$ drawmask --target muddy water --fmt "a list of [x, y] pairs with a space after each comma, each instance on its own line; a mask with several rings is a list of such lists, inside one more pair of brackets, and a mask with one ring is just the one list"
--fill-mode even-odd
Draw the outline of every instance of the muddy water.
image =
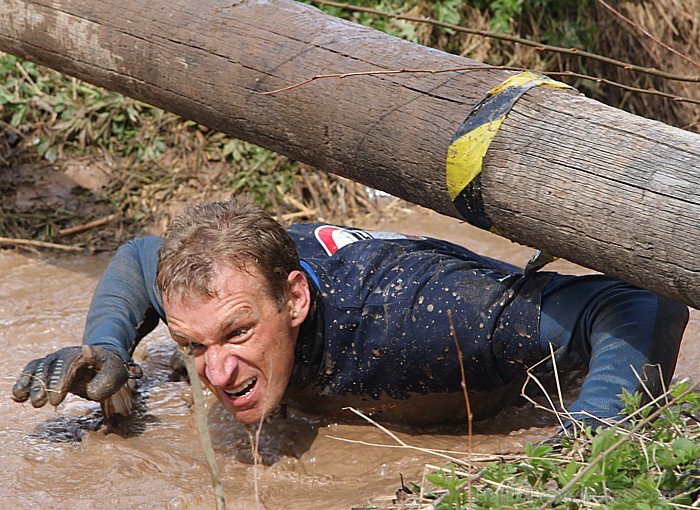
[[[42, 257], [0, 250], [0, 332], [4, 348], [0, 364], [0, 508], [111, 509], [207, 509], [215, 507], [190, 405], [191, 398], [187, 383], [170, 380], [169, 361], [174, 349], [163, 328], [148, 338], [139, 349], [146, 376], [138, 394], [137, 411], [131, 420], [112, 430], [101, 425], [95, 405], [74, 397], [57, 408], [36, 409], [11, 402], [8, 395], [15, 376], [28, 360], [79, 341], [90, 296], [107, 261], [106, 257]], [[443, 464], [442, 459], [414, 450], [371, 446], [355, 442], [396, 445], [386, 434], [376, 428], [335, 418], [325, 421], [292, 413], [285, 419], [277, 418], [264, 426], [260, 440], [263, 465], [252, 466], [247, 431], [231, 421], [215, 402], [210, 401], [209, 418], [229, 508], [308, 509], [348, 508], [393, 494], [400, 486], [399, 473], [408, 481], [419, 481], [424, 463]], [[423, 210], [407, 213], [400, 219], [380, 226], [385, 229], [442, 237], [468, 245], [475, 250], [523, 265], [533, 251]], [[495, 419], [475, 425], [474, 453], [520, 452], [525, 442], [543, 439], [554, 430], [554, 424], [545, 414], [526, 407], [512, 407]], [[466, 428], [423, 431], [393, 430], [405, 443], [419, 447], [467, 452]], [[681, 352], [677, 375], [700, 378], [700, 314], [694, 310]], [[552, 266], [559, 271], [581, 273], [587, 271], [562, 261]]]

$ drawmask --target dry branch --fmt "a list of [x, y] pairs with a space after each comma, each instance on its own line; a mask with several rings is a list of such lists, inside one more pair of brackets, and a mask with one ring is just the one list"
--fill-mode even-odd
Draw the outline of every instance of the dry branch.
[[56, 236], [64, 236], [82, 232], [104, 225], [116, 218], [116, 214], [112, 214], [105, 217], [89, 222], [85, 224], [67, 228], [60, 230], [56, 232]]
[[0, 237], [0, 245], [26, 246], [39, 248], [54, 249], [65, 251], [83, 251], [83, 248], [77, 246], [63, 245], [35, 240], [21, 239], [15, 239]]

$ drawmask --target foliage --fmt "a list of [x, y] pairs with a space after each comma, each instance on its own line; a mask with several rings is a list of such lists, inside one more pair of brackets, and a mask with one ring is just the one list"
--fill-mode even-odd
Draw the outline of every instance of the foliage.
[[163, 112], [115, 93], [109, 93], [78, 80], [67, 78], [56, 72], [44, 69], [31, 62], [23, 61], [11, 55], [3, 54], [0, 58], [0, 82], [4, 84], [0, 92], [0, 103], [3, 107], [3, 121], [28, 138], [40, 155], [53, 162], [67, 149], [89, 150], [99, 147], [117, 155], [135, 152], [143, 159], [152, 160], [163, 153], [165, 148], [161, 137], [148, 138], [141, 128], [146, 117], [152, 117], [154, 121], [162, 121]]
[[[402, 14], [428, 17], [442, 23], [467, 26], [505, 34], [514, 34], [552, 45], [585, 48], [591, 46], [596, 27], [591, 0], [472, 0], [467, 2], [460, 0], [440, 0], [435, 2], [386, 0], [378, 3], [361, 0], [349, 0], [348, 4], [360, 7], [368, 7], [390, 14]], [[421, 31], [416, 24], [389, 17], [382, 17], [366, 13], [320, 5], [321, 9], [330, 14], [364, 24], [392, 35], [461, 55], [464, 49], [462, 37], [449, 28], [439, 27], [429, 31]], [[507, 55], [512, 52], [511, 43], [494, 44], [484, 61], [493, 64], [503, 64], [508, 60]], [[476, 27], [472, 20], [474, 11], [481, 13], [487, 22], [485, 26]], [[519, 62], [524, 67], [538, 68], [537, 62]], [[548, 61], [550, 68], [557, 64]]]
[[166, 151], [181, 150], [183, 142], [190, 153], [200, 151], [207, 161], [221, 161], [230, 164], [232, 168], [227, 180], [233, 191], [249, 191], [263, 202], [275, 185], [283, 184], [286, 177], [279, 180], [267, 178], [271, 172], [294, 172], [289, 163], [280, 164], [281, 158], [270, 151], [229, 137], [152, 106], [41, 67], [8, 54], [0, 54], [0, 104], [3, 108], [1, 119], [40, 155], [52, 163], [67, 152], [74, 156], [104, 152], [115, 158], [127, 158], [130, 162], [158, 165]]
[[[515, 462], [490, 462], [479, 471], [465, 472], [464, 467], [451, 465], [425, 476], [424, 483], [438, 509], [458, 508], [489, 509], [531, 509], [548, 508], [565, 510], [592, 507], [613, 510], [673, 509], [697, 504], [700, 498], [700, 394], [683, 381], [672, 386], [667, 396], [671, 403], [663, 406], [656, 419], [652, 419], [657, 408], [649, 405], [639, 409], [640, 395], [623, 395], [628, 416], [626, 424], [605, 429], [588, 426], [578, 431], [575, 437], [562, 436], [538, 445], [528, 444], [523, 459]], [[470, 485], [466, 481], [469, 476], [473, 478]]]
[[[88, 231], [85, 235], [71, 236], [70, 243], [86, 245], [91, 249], [112, 249], [134, 235], [159, 232], [184, 203], [202, 200], [222, 200], [237, 194], [246, 194], [277, 217], [283, 223], [296, 219], [347, 220], [362, 213], [371, 215], [378, 212], [364, 187], [335, 176], [316, 172], [274, 152], [228, 136], [149, 105], [103, 89], [7, 54], [0, 53], [0, 168], [5, 166], [0, 184], [0, 236], [60, 242], [60, 231], [114, 214], [119, 220], [113, 228]], [[106, 171], [109, 181], [98, 189], [73, 188], [68, 199], [40, 195], [29, 203], [23, 190], [36, 188], [37, 168], [58, 175], [71, 160]]]
[[478, 8], [490, 13], [490, 26], [493, 31], [503, 33], [512, 33], [514, 28], [518, 31], [518, 35], [525, 37], [531, 37], [538, 34], [538, 41], [548, 44], [565, 47], [588, 47], [592, 41], [590, 36], [595, 30], [592, 16], [593, 6], [589, 0], [580, 1], [570, 0], [475, 0], [474, 5]]
[[[640, 2], [633, 0], [619, 0], [613, 4], [620, 13], [638, 26], [633, 27], [603, 7], [597, 0], [439, 0], [433, 2], [423, 0], [383, 0], [377, 8], [389, 16], [381, 16], [319, 5], [326, 12], [368, 25], [396, 36], [490, 64], [526, 68], [538, 71], [558, 73], [572, 72], [604, 79], [637, 89], [653, 89], [684, 97], [697, 97], [696, 82], [674, 81], [634, 72], [599, 61], [585, 59], [578, 55], [547, 52], [506, 40], [465, 33], [434, 25], [398, 20], [390, 15], [407, 15], [416, 18], [422, 17], [485, 32], [506, 34], [565, 49], [576, 48], [617, 60], [684, 75], [693, 72], [687, 61], [677, 57], [642, 33], [642, 29], [675, 48], [692, 61], [699, 62], [700, 56], [697, 35], [700, 25], [697, 15], [697, 0], [660, 0], [656, 2]], [[595, 79], [561, 76], [561, 80], [572, 85], [588, 96], [618, 108], [694, 131], [700, 130], [700, 109], [695, 105], [657, 96], [637, 93], [631, 94], [623, 88], [601, 83]], [[345, 0], [350, 6], [377, 7], [366, 0]]]
[[[368, 13], [348, 11], [337, 7], [329, 6], [318, 6], [325, 12], [333, 16], [349, 20], [358, 23], [375, 28], [391, 35], [409, 40], [413, 42], [418, 42], [416, 36], [414, 27], [400, 20], [388, 17], [377, 17]], [[351, 4], [361, 7], [369, 7], [390, 14], [403, 11], [415, 6], [418, 3], [414, 1], [405, 2], [398, 0], [384, 0], [377, 2], [366, 0], [359, 0]]]
[[[299, 171], [295, 163], [266, 149], [227, 136], [154, 107], [6, 54], [0, 53], [0, 136], [0, 164], [12, 167], [39, 158], [52, 164], [72, 158], [92, 157], [109, 161], [111, 166], [111, 180], [101, 199], [108, 202], [130, 222], [145, 224], [154, 220], [155, 202], [162, 204], [188, 193], [190, 198], [198, 193], [218, 192], [224, 197], [237, 193], [246, 193], [269, 210], [290, 190]], [[14, 210], [0, 215], [0, 231], [7, 235], [29, 230], [42, 240], [52, 241], [59, 221], [75, 219], [76, 215], [51, 214], [53, 220], [47, 222], [46, 216], [19, 214]], [[6, 196], [13, 186], [6, 181], [0, 187]]]
[[[568, 48], [574, 47], [587, 49], [593, 47], [596, 28], [592, 0], [579, 1], [573, 0], [474, 0], [466, 2], [459, 0], [440, 0], [435, 2], [386, 0], [377, 4], [364, 0], [349, 0], [349, 4], [360, 7], [370, 7], [390, 14], [403, 14], [428, 17], [442, 23], [461, 25], [496, 33], [512, 34], [546, 44]], [[389, 17], [380, 16], [320, 5], [319, 7], [330, 14], [367, 25], [395, 36], [457, 54], [464, 55], [474, 51], [473, 58], [493, 65], [518, 66], [541, 71], [560, 71], [569, 70], [584, 74], [588, 72], [585, 61], [577, 57], [563, 58], [527, 50], [505, 41], [489, 41], [483, 38], [467, 37], [448, 28], [423, 26]], [[601, 98], [601, 90], [597, 83], [572, 78], [569, 83], [592, 97]]]

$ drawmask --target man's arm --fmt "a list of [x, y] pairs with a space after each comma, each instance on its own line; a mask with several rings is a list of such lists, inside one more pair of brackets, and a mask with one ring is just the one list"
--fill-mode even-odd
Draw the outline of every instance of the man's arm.
[[120, 248], [110, 262], [95, 292], [87, 317], [83, 340], [84, 344], [103, 347], [117, 354], [126, 362], [130, 361], [134, 350], [140, 340], [157, 326], [159, 318], [165, 320], [161, 295], [155, 282], [158, 260], [158, 251], [162, 240], [158, 237], [147, 237], [131, 241]]
[[[625, 405], [619, 396], [624, 390], [631, 394], [641, 392], [644, 403], [661, 395], [668, 387], [674, 372], [682, 338], [689, 316], [687, 307], [625, 282], [604, 275], [558, 276], [545, 288], [540, 325], [540, 341], [543, 357], [549, 353], [551, 345], [554, 350], [557, 369], [561, 371], [584, 368], [588, 371], [576, 401], [568, 407], [568, 416], [595, 426], [618, 422]], [[550, 370], [556, 368], [550, 363]]]
[[87, 318], [83, 346], [66, 347], [44, 357], [29, 362], [13, 386], [12, 398], [19, 403], [31, 399], [33, 407], [42, 407], [47, 401], [54, 405], [60, 404], [68, 392], [96, 401], [103, 401], [122, 389], [129, 378], [140, 377], [140, 370], [130, 363], [132, 354], [139, 340], [155, 328], [159, 318], [164, 318], [161, 295], [155, 284], [160, 238], [148, 237], [130, 242], [119, 249], [109, 264], [95, 292]]

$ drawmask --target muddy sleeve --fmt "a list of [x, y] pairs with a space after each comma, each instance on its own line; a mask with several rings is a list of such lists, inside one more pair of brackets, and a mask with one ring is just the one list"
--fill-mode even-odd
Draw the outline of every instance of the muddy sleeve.
[[84, 344], [97, 345], [113, 351], [128, 361], [140, 340], [157, 326], [159, 320], [165, 318], [161, 294], [155, 282], [160, 246], [162, 239], [158, 237], [144, 237], [127, 243], [119, 249], [108, 265], [95, 291], [87, 317], [83, 340]]
[[550, 342], [553, 347], [558, 369], [563, 372], [583, 368], [588, 371], [577, 399], [567, 410], [572, 417], [595, 424], [598, 419], [618, 420], [625, 404], [619, 397], [623, 390], [629, 393], [641, 392], [644, 403], [662, 394], [669, 384], [673, 375], [684, 330], [688, 321], [688, 309], [684, 306], [624, 282], [602, 275], [587, 275], [578, 277], [561, 276], [545, 289], [542, 309], [540, 341], [543, 353], [548, 353]]

